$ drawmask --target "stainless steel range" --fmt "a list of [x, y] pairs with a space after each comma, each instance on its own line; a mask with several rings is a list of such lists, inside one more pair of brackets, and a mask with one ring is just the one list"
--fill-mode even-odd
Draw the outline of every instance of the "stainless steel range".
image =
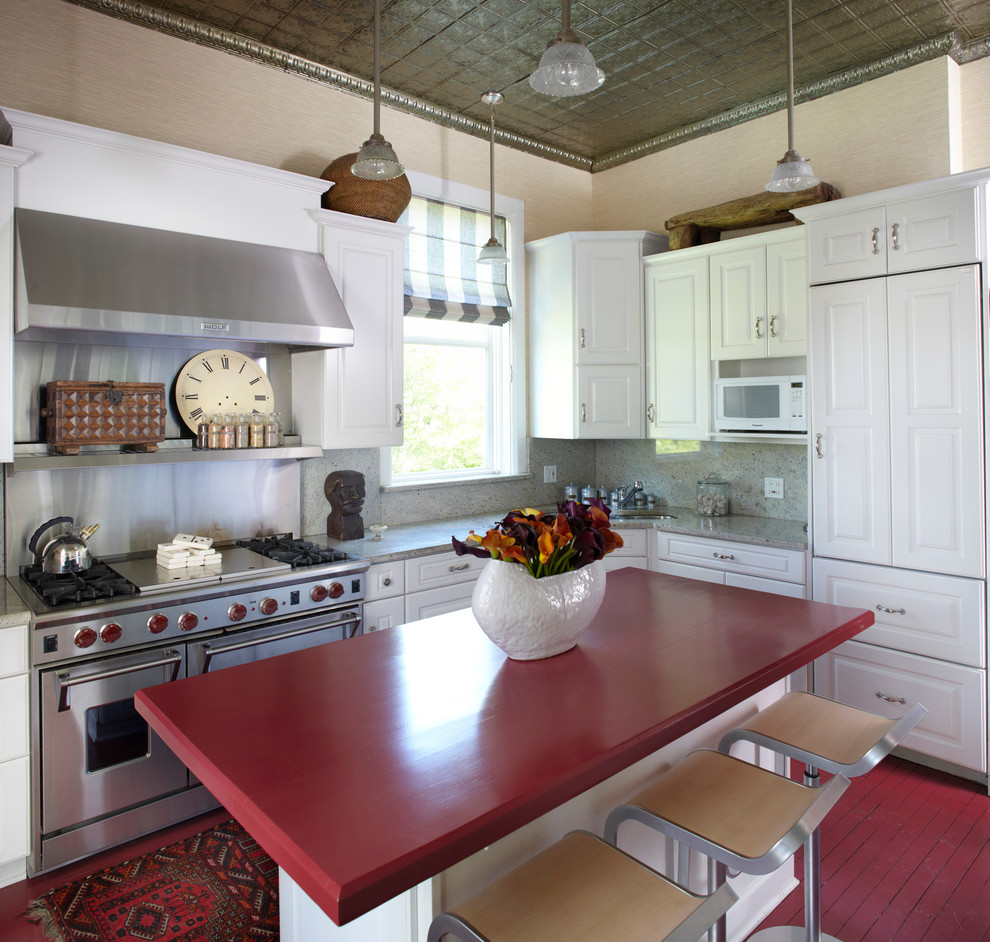
[[134, 692], [145, 687], [354, 636], [360, 632], [367, 560], [293, 538], [290, 534], [276, 534], [220, 548], [220, 565], [169, 570], [159, 567], [151, 554], [102, 559], [83, 572], [49, 575], [33, 565], [21, 567], [20, 576], [9, 580], [36, 615], [32, 638], [34, 791], [32, 873], [43, 872], [217, 806], [215, 800], [148, 727], [133, 707]]

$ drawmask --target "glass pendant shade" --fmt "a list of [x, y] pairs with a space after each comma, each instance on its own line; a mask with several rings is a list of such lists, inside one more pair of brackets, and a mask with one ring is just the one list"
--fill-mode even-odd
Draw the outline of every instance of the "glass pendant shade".
[[493, 235], [481, 250], [477, 259], [478, 264], [506, 264], [509, 260], [506, 250]]
[[772, 192], [792, 192], [810, 188], [818, 185], [821, 181], [815, 175], [808, 161], [793, 150], [789, 150], [778, 162], [765, 189]]
[[381, 96], [380, 73], [380, 21], [381, 15], [380, 0], [375, 0], [374, 13], [374, 76], [373, 99], [373, 133], [360, 149], [351, 168], [351, 172], [357, 177], [369, 180], [391, 180], [404, 174], [404, 166], [399, 162], [391, 144], [380, 134], [380, 100]]
[[396, 178], [404, 173], [404, 167], [398, 160], [389, 142], [380, 134], [374, 134], [363, 144], [357, 155], [351, 169], [354, 175], [363, 179], [378, 180], [387, 180]]
[[539, 66], [529, 77], [530, 85], [538, 92], [555, 97], [569, 97], [588, 93], [600, 87], [605, 82], [605, 73], [597, 66], [590, 50], [580, 41], [562, 41], [558, 39], [548, 47], [541, 58]]

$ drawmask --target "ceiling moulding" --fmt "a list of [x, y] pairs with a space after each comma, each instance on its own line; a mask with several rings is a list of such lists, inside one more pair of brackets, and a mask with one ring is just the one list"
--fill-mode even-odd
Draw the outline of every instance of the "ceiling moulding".
[[[373, 99], [374, 83], [217, 27], [208, 26], [188, 17], [152, 8], [137, 0], [66, 0], [70, 3], [187, 40], [208, 46], [368, 99]], [[786, 105], [786, 95], [782, 93], [659, 135], [595, 160], [501, 129], [495, 130], [497, 143], [558, 163], [591, 172], [607, 170], [697, 138], [782, 110]], [[795, 101], [808, 101], [943, 55], [949, 55], [960, 64], [990, 55], [990, 39], [963, 45], [956, 35], [942, 36], [880, 60], [795, 89]], [[490, 133], [488, 123], [460, 115], [414, 97], [383, 87], [381, 93], [382, 102], [401, 112], [487, 140]]]

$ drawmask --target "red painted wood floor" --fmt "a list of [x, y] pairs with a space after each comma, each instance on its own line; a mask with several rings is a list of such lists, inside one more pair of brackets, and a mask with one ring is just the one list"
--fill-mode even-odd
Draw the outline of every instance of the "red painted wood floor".
[[[856, 778], [822, 826], [822, 931], [846, 942], [990, 942], [990, 802], [985, 787], [890, 756], [867, 775]], [[802, 883], [760, 926], [803, 925], [803, 856], [799, 853], [797, 864]]]
[[[826, 820], [822, 831], [823, 930], [846, 942], [990, 942], [990, 800], [982, 786], [890, 756], [869, 774], [855, 780]], [[20, 916], [29, 901], [48, 890], [114, 862], [148, 851], [228, 819], [223, 809], [55, 872], [0, 889], [0, 939], [4, 942], [41, 942], [41, 932]], [[803, 896], [799, 887], [771, 915], [762, 926], [803, 924]]]

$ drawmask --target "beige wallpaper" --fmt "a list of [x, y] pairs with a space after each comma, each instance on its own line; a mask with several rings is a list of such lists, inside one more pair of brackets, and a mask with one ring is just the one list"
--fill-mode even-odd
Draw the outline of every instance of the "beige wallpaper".
[[[316, 176], [337, 156], [356, 150], [372, 131], [371, 102], [280, 71], [146, 29], [58, 0], [0, 0], [0, 106], [20, 109]], [[528, 238], [591, 227], [591, 175], [506, 148], [496, 148], [497, 191], [525, 201]], [[487, 141], [386, 109], [382, 112], [382, 130], [408, 168], [487, 189], [489, 180]], [[485, 88], [479, 79], [479, 98]]]
[[963, 146], [963, 170], [970, 170], [990, 166], [990, 58], [985, 58], [971, 63], [960, 69], [961, 83], [961, 111]]

